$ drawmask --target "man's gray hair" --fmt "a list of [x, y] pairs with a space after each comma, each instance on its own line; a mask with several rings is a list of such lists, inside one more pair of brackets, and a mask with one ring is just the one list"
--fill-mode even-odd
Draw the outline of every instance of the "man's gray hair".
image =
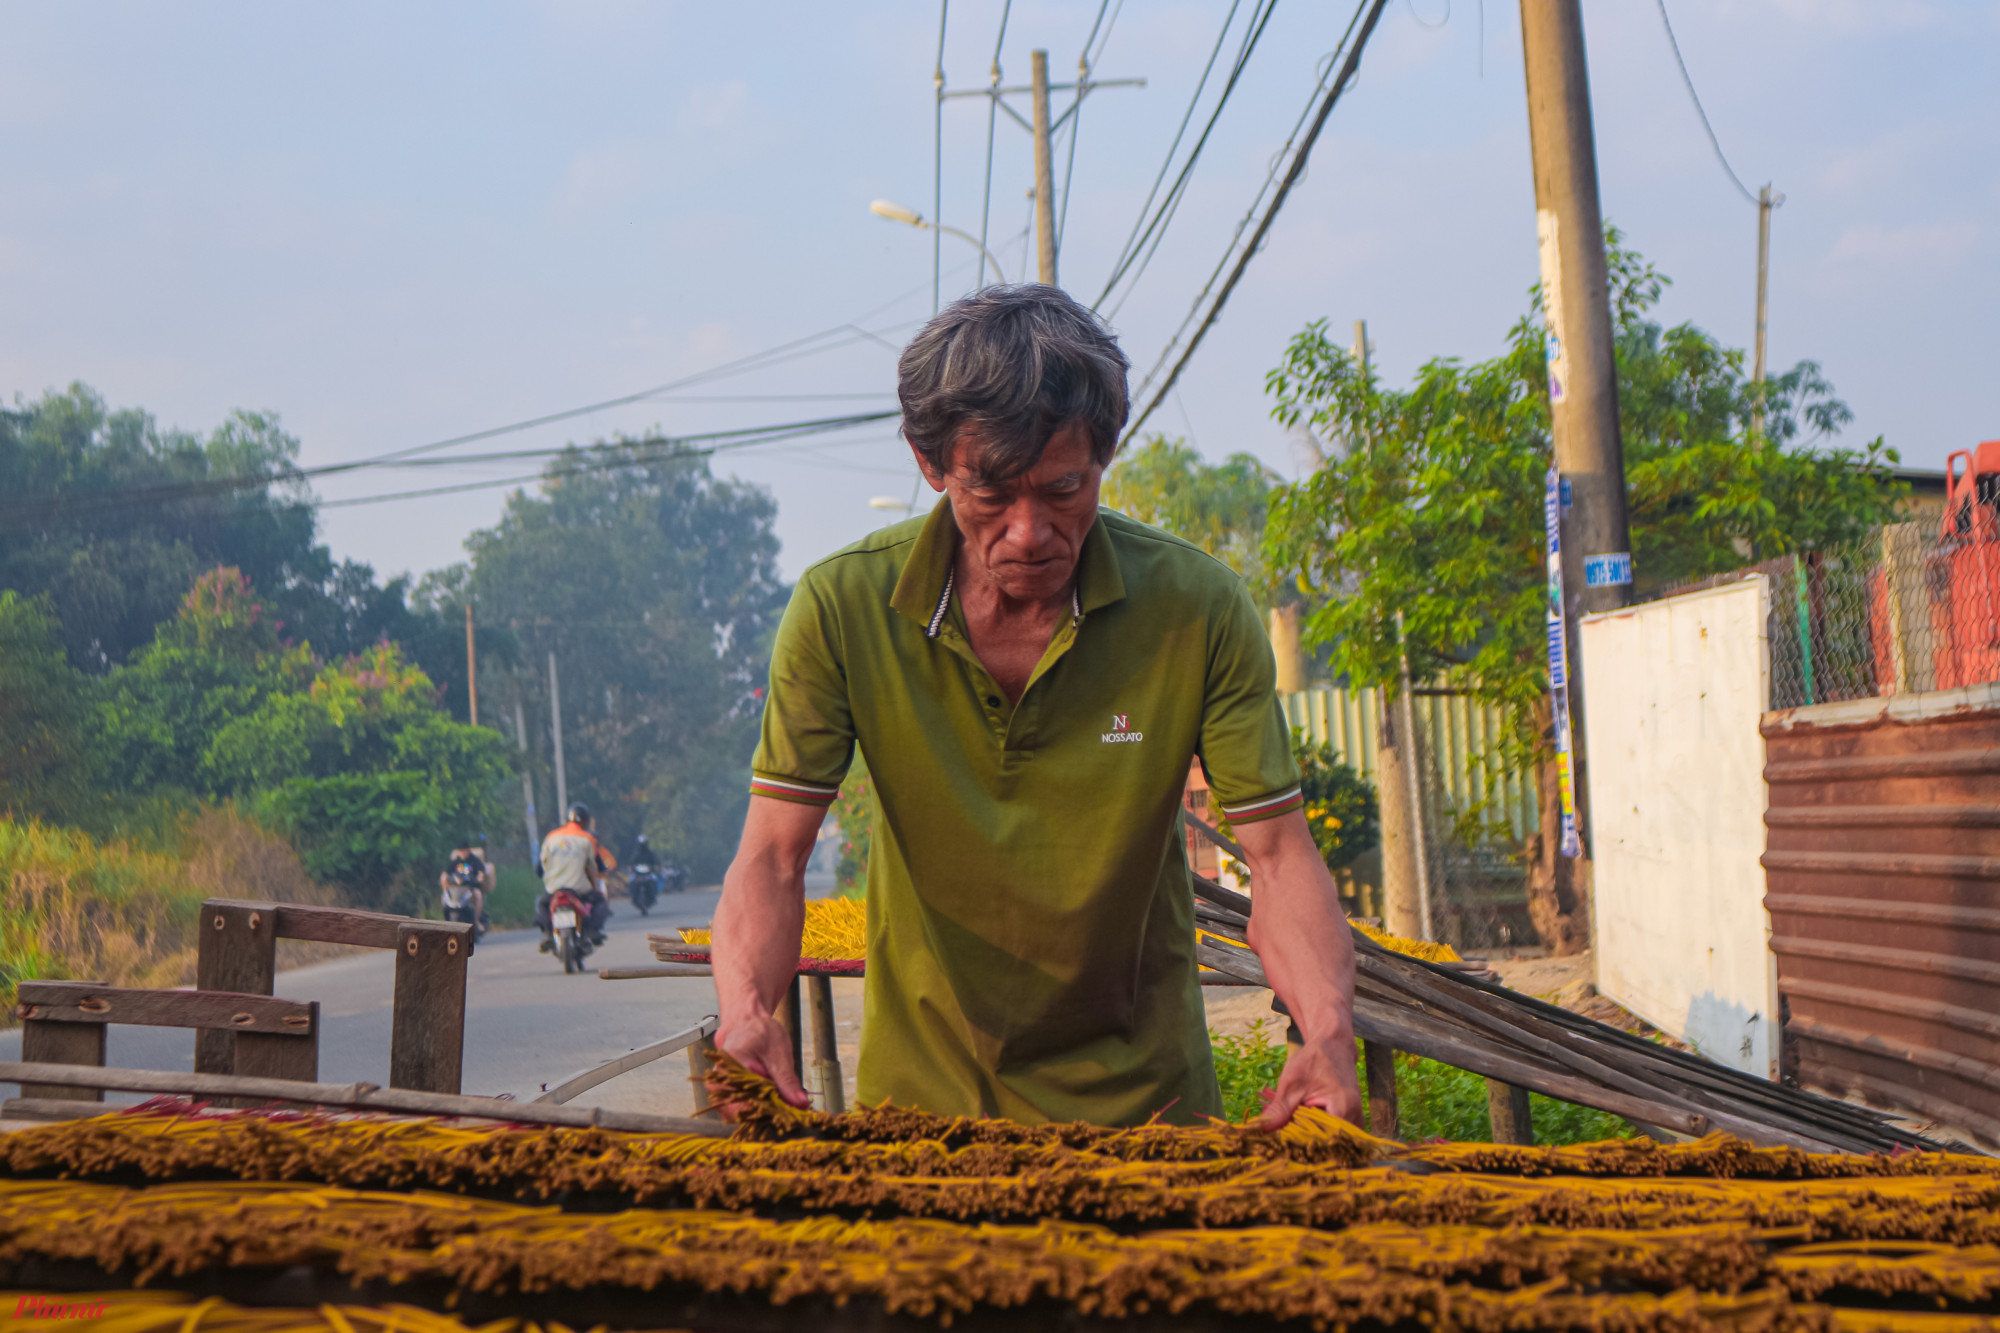
[[995, 285], [952, 303], [930, 321], [907, 346], [899, 361], [899, 395], [903, 416], [902, 433], [937, 473], [951, 470], [953, 447], [961, 431], [971, 427], [983, 444], [981, 474], [1002, 481], [1034, 467], [1054, 432], [1073, 424], [1085, 429], [1096, 462], [1109, 464], [1128, 416], [1127, 359], [1095, 314], [1055, 287], [1039, 284]]

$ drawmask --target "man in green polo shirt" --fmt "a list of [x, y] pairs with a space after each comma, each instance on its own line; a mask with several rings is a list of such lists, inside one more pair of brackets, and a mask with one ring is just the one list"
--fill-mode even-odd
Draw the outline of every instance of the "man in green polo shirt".
[[1352, 1026], [1352, 948], [1334, 886], [1307, 828], [1268, 642], [1241, 579], [1198, 548], [1097, 505], [1099, 485], [1127, 416], [1126, 359], [1093, 315], [1053, 287], [989, 288], [944, 310], [909, 345], [898, 368], [904, 433], [928, 482], [946, 497], [928, 515], [882, 531], [812, 566], [801, 579], [778, 633], [746, 827], [714, 920], [713, 961], [722, 1014], [717, 1045], [805, 1104], [778, 1019], [800, 950], [804, 864], [857, 744], [867, 760], [878, 802], [868, 870], [867, 984], [858, 1096], [942, 1113], [1131, 1125], [1157, 1114], [1182, 1122], [1221, 1112], [1194, 955], [1194, 906], [1176, 817], [1191, 759], [1197, 755], [1247, 854], [1255, 888], [1250, 940], [1304, 1035], [1264, 1116], [1276, 1127], [1302, 1103], [1358, 1118]]

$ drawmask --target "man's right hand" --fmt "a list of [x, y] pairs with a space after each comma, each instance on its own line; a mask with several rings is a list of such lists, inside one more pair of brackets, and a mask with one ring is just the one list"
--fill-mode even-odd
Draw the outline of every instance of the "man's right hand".
[[795, 983], [804, 917], [803, 873], [825, 813], [824, 807], [752, 795], [738, 852], [726, 875], [712, 925], [711, 958], [720, 1016], [716, 1045], [750, 1070], [771, 1079], [786, 1102], [802, 1108], [809, 1104], [794, 1067], [792, 1038], [774, 1016]]
[[[730, 1020], [716, 1034], [716, 1047], [749, 1070], [771, 1079], [781, 1097], [789, 1104], [802, 1109], [809, 1107], [809, 1096], [803, 1088], [793, 1065], [791, 1036], [781, 1024], [769, 1014], [750, 1013], [730, 1016]], [[724, 1118], [734, 1121], [740, 1104], [732, 1103], [721, 1108]]]

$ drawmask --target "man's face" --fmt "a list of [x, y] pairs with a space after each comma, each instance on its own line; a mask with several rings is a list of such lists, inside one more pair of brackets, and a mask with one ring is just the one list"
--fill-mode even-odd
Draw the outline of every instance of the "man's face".
[[1074, 423], [1055, 431], [1036, 465], [1025, 473], [997, 481], [981, 469], [985, 445], [973, 428], [962, 431], [953, 448], [951, 473], [937, 474], [918, 456], [919, 466], [934, 489], [948, 494], [972, 570], [980, 572], [1008, 599], [1026, 601], [1059, 598], [1073, 578], [1084, 540], [1096, 518], [1103, 466], [1094, 460], [1086, 431]]

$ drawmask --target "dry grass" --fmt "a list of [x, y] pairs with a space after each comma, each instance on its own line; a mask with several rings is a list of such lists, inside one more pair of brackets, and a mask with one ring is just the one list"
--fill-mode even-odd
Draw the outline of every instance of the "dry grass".
[[[211, 809], [189, 820], [174, 851], [147, 851], [125, 841], [99, 841], [79, 830], [36, 823], [0, 822], [0, 1003], [9, 1025], [17, 982], [26, 979], [89, 979], [120, 986], [155, 988], [192, 984], [195, 964], [193, 926], [200, 901], [210, 896], [318, 903], [336, 902], [333, 892], [309, 879], [287, 842], [228, 809]], [[281, 967], [312, 959], [281, 947]]]

